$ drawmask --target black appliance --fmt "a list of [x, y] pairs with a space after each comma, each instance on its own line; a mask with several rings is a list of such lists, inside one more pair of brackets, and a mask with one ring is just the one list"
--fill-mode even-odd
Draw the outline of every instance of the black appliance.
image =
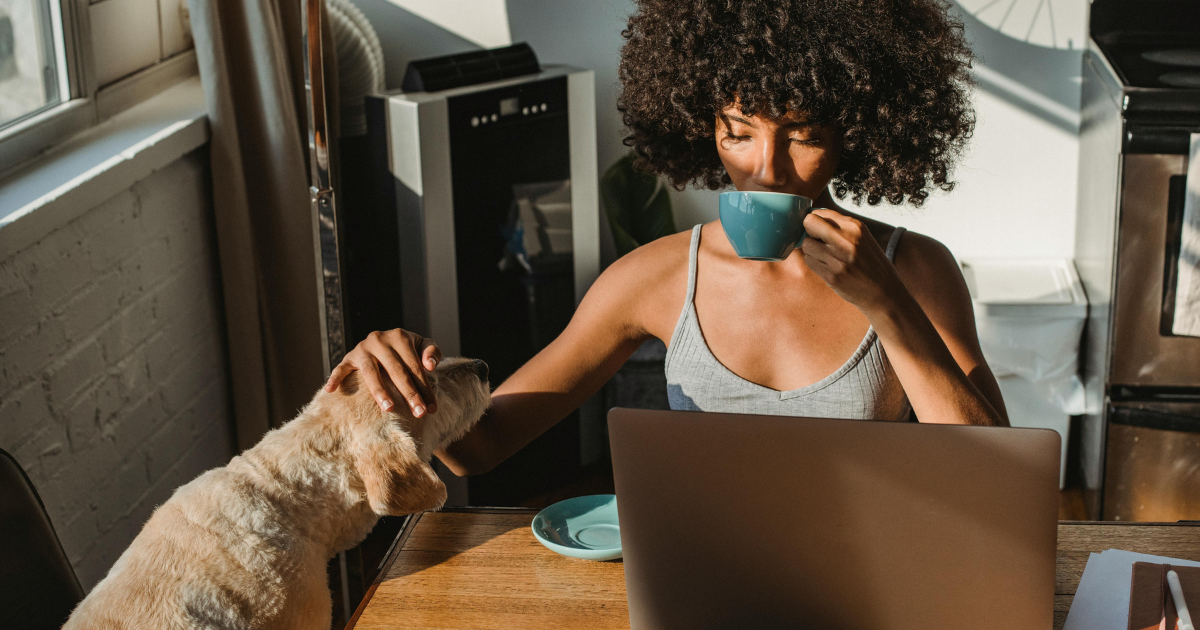
[[[561, 66], [539, 66], [527, 46], [520, 45], [491, 54], [474, 53], [412, 63], [405, 85], [454, 86], [436, 91], [397, 91], [367, 98], [368, 143], [361, 156], [343, 156], [343, 182], [353, 180], [366, 189], [347, 193], [358, 201], [342, 213], [348, 338], [353, 343], [372, 330], [402, 327], [436, 340], [445, 356], [469, 356], [487, 361], [495, 388], [564, 329], [580, 299], [600, 272], [600, 245], [593, 72]], [[518, 505], [579, 471], [581, 464], [580, 412], [576, 412], [491, 472], [464, 481], [438, 466], [449, 492], [448, 505]], [[347, 172], [347, 164], [371, 163], [370, 173]], [[510, 69], [492, 67], [508, 61], [517, 63]]]

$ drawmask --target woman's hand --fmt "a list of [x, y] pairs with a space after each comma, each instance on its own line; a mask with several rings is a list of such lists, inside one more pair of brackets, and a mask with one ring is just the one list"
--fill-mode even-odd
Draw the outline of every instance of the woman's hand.
[[896, 270], [874, 237], [861, 221], [830, 209], [815, 209], [805, 218], [804, 225], [807, 235], [800, 248], [806, 264], [815, 273], [842, 298], [866, 313], [887, 303], [890, 290], [903, 285]]
[[437, 405], [429, 379], [428, 372], [433, 370], [442, 359], [442, 355], [435, 342], [401, 329], [371, 333], [342, 359], [340, 364], [333, 369], [325, 388], [329, 392], [335, 391], [340, 383], [354, 370], [359, 370], [363, 381], [383, 411], [389, 411], [394, 406], [392, 392], [397, 391], [407, 402], [413, 415], [419, 417], [436, 411]]

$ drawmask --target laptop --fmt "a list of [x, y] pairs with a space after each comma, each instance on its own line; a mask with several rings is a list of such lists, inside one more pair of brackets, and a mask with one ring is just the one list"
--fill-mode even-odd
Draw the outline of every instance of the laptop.
[[1060, 437], [1052, 430], [937, 425], [615, 408], [608, 416], [631, 630], [779, 628], [825, 630], [1023, 630], [1051, 628], [1054, 604]]

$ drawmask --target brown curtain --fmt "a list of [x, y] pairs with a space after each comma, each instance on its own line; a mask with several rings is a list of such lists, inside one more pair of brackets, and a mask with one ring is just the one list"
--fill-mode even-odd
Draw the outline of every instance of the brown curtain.
[[[303, 0], [187, 0], [209, 115], [212, 188], [227, 328], [228, 351], [237, 439], [241, 450], [253, 445], [267, 430], [291, 419], [321, 385], [325, 376], [319, 329], [320, 303], [308, 187], [308, 153], [301, 21]], [[328, 93], [336, 94], [336, 63], [327, 25], [324, 34]], [[336, 111], [332, 111], [330, 121], [336, 138]]]

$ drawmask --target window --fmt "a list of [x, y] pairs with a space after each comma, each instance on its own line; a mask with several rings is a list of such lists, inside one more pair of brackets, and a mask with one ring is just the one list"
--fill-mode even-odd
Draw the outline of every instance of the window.
[[20, 165], [26, 159], [196, 73], [196, 65], [185, 0], [0, 0], [0, 175]]
[[61, 102], [61, 95], [66, 92], [63, 82], [66, 74], [58, 67], [62, 58], [61, 19], [57, 3], [46, 0], [0, 0], [0, 126], [7, 126], [18, 120]]

